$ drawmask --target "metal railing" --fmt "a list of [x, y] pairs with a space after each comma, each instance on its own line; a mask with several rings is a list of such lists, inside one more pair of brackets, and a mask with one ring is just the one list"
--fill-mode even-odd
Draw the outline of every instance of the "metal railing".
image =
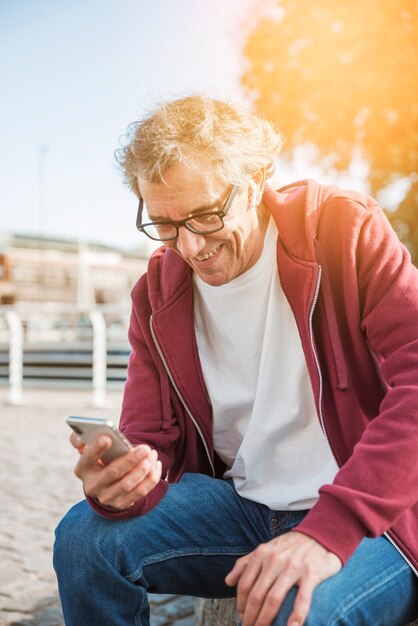
[[0, 306], [0, 384], [7, 385], [9, 390], [9, 403], [18, 404], [22, 402], [25, 388], [29, 386], [91, 388], [93, 406], [103, 406], [106, 401], [106, 392], [109, 387], [122, 387], [126, 377], [126, 369], [130, 350], [127, 338], [130, 309], [126, 307], [118, 307], [106, 305], [91, 307], [83, 307], [46, 304], [33, 307], [12, 307]]

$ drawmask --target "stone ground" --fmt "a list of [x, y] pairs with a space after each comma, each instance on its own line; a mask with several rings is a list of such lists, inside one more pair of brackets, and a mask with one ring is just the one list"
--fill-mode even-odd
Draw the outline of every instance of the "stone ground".
[[[25, 390], [22, 405], [14, 407], [8, 403], [8, 391], [0, 388], [0, 496], [1, 502], [0, 525], [0, 626], [64, 626], [52, 563], [52, 549], [54, 529], [68, 508], [83, 497], [81, 484], [72, 472], [77, 456], [68, 441], [70, 430], [64, 420], [69, 414], [113, 418], [117, 423], [122, 392], [109, 392], [105, 408], [94, 408], [91, 403], [92, 397], [89, 392], [77, 390], [73, 391]], [[195, 604], [193, 598], [165, 595], [151, 595], [151, 626], [195, 626], [197, 622], [195, 615]]]
[[[111, 418], [118, 422], [121, 392], [109, 392], [105, 408], [93, 408], [91, 392], [76, 390], [24, 390], [22, 405], [9, 405], [7, 389], [0, 389], [0, 492], [1, 504], [0, 527], [0, 626], [64, 626], [52, 563], [52, 551], [54, 528], [71, 505], [83, 497], [81, 484], [72, 472], [77, 456], [68, 441], [70, 430], [64, 421], [67, 414]], [[194, 626], [196, 622], [194, 615], [194, 602], [192, 598], [161, 595], [150, 596], [152, 608], [151, 626]]]

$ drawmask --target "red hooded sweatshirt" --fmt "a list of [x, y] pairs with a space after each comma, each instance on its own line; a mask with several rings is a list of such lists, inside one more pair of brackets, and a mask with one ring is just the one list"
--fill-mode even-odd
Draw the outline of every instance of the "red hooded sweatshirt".
[[[310, 179], [282, 188], [277, 192], [267, 186], [262, 200], [278, 226], [277, 261], [281, 283], [296, 319], [308, 368], [320, 424], [340, 469], [333, 483], [324, 485], [319, 492], [319, 499], [295, 530], [309, 535], [346, 562], [363, 538], [386, 535], [418, 574], [418, 272], [376, 202], [363, 194], [319, 185]], [[148, 270], [132, 290], [133, 304], [129, 337], [132, 348], [120, 422], [122, 431], [135, 444], [146, 443], [158, 451], [166, 480], [161, 480], [151, 493], [129, 510], [111, 512], [89, 498], [94, 510], [115, 520], [145, 514], [163, 498], [169, 482], [176, 482], [184, 472], [198, 472], [221, 477], [225, 469], [213, 449], [211, 404], [205, 387], [194, 330], [192, 270], [175, 252], [162, 246], [150, 259]]]

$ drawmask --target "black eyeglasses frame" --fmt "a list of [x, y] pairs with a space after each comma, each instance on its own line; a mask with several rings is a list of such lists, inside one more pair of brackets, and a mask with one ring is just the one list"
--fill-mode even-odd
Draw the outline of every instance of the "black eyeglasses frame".
[[[202, 213], [195, 216], [191, 214], [186, 218], [182, 220], [163, 220], [156, 222], [149, 222], [142, 225], [142, 216], [144, 205], [143, 197], [140, 196], [136, 221], [136, 228], [141, 232], [154, 241], [171, 241], [177, 239], [179, 235], [179, 228], [183, 226], [195, 234], [211, 234], [219, 231], [224, 228], [224, 223], [223, 219], [229, 210], [236, 195], [240, 189], [238, 185], [234, 185], [226, 200], [223, 208], [219, 211], [214, 211], [206, 213]], [[201, 232], [195, 229], [188, 223], [191, 220], [201, 217], [211, 216], [210, 215], [219, 217], [221, 221], [221, 226], [213, 230]], [[175, 226], [176, 230], [176, 235], [173, 237], [161, 239], [154, 238], [145, 231], [145, 228], [151, 226], [162, 225], [164, 224], [169, 224]]]

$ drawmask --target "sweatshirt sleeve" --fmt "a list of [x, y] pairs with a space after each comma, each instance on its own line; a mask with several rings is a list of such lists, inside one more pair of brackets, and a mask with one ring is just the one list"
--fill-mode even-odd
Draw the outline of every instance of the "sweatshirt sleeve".
[[418, 271], [411, 263], [409, 254], [397, 237], [380, 208], [374, 204], [364, 214], [359, 232], [356, 254], [356, 267], [361, 323], [361, 327], [380, 372], [383, 384], [386, 389], [377, 414], [368, 424], [349, 458], [340, 469], [332, 485], [324, 485], [319, 492], [319, 500], [296, 529], [312, 537], [337, 555], [344, 564], [364, 537], [376, 537], [385, 533], [418, 499], [418, 465], [417, 460], [418, 438]]
[[157, 486], [144, 498], [129, 509], [122, 511], [114, 510], [101, 506], [97, 500], [87, 496], [88, 502], [96, 512], [108, 518], [123, 519], [143, 514], [155, 507], [165, 494], [168, 486], [165, 478], [173, 464], [179, 432], [178, 426], [171, 407], [169, 382], [149, 332], [148, 321], [151, 313], [147, 299], [144, 295], [145, 287], [145, 279], [141, 279], [132, 292], [133, 303], [129, 331], [129, 338], [131, 349], [125, 386], [120, 421], [120, 429], [133, 445], [146, 444], [157, 451], [163, 467], [162, 478]]

